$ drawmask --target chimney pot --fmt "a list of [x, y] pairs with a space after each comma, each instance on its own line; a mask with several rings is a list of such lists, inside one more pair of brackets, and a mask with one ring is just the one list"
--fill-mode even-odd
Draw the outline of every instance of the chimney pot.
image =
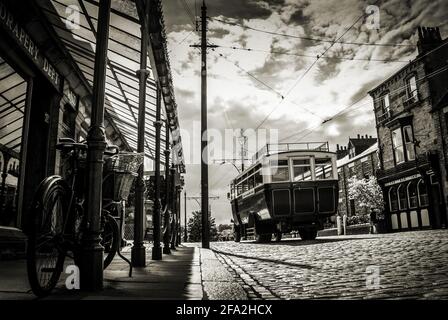
[[360, 134], [357, 134], [357, 138], [360, 139]]

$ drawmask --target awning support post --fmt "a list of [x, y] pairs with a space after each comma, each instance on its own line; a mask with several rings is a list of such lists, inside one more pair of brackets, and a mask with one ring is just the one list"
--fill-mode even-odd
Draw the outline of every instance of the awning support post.
[[157, 80], [156, 85], [156, 120], [154, 123], [156, 134], [155, 159], [155, 182], [154, 189], [155, 197], [154, 201], [153, 220], [153, 237], [152, 260], [162, 260], [162, 253], [160, 243], [161, 236], [160, 227], [161, 210], [160, 187], [160, 159], [161, 129], [162, 125], [161, 116], [161, 91], [159, 82]]
[[87, 139], [88, 148], [87, 157], [88, 166], [87, 175], [87, 184], [88, 188], [86, 196], [87, 226], [82, 238], [82, 248], [80, 260], [80, 281], [81, 289], [91, 291], [103, 290], [103, 252], [104, 248], [100, 244], [102, 200], [103, 158], [106, 145], [104, 123], [104, 115], [106, 75], [107, 56], [111, 5], [111, 0], [104, 0], [99, 2], [98, 21], [97, 39], [95, 55], [95, 60], [91, 117], [91, 125], [88, 132]]
[[165, 200], [166, 207], [164, 217], [164, 229], [163, 240], [164, 244], [163, 251], [164, 254], [171, 254], [170, 246], [171, 220], [170, 214], [171, 216], [170, 189], [170, 149], [169, 134], [170, 132], [168, 119], [166, 119], [166, 136], [165, 134], [166, 143], [164, 152], [165, 158], [165, 196], [166, 202]]
[[[139, 106], [138, 127], [137, 152], [145, 154], [145, 133], [146, 99], [146, 82], [149, 75], [149, 70], [147, 70], [147, 60], [149, 36], [147, 25], [149, 17], [149, 1], [144, 1], [144, 14], [141, 19], [141, 39], [140, 62], [140, 69], [136, 72], [139, 79]], [[134, 227], [134, 242], [131, 253], [132, 266], [137, 267], [146, 267], [146, 254], [144, 244], [144, 231], [146, 222], [145, 201], [144, 162], [139, 169], [136, 184]]]

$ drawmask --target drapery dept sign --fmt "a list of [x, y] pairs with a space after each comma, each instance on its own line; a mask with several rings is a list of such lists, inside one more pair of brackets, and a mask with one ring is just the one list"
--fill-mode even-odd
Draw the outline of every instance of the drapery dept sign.
[[61, 80], [61, 76], [57, 73], [55, 68], [50, 64], [46, 57], [43, 56], [37, 46], [22, 26], [20, 26], [16, 19], [6, 7], [2, 1], [0, 1], [0, 19], [2, 27], [11, 35], [24, 50], [26, 54], [30, 57], [34, 64], [39, 68], [55, 87], [59, 91], [61, 88], [60, 84]]
[[[279, 144], [279, 135], [277, 129], [244, 129], [244, 136], [248, 138], [242, 149], [241, 144], [237, 140], [240, 135], [241, 129], [219, 129], [209, 128], [202, 137], [203, 139], [208, 141], [208, 147], [203, 156], [203, 158], [207, 164], [213, 164], [222, 159], [246, 159], [248, 153], [254, 153], [259, 150], [267, 144]], [[183, 157], [185, 164], [196, 165], [201, 164], [201, 126], [200, 121], [193, 121], [193, 131], [182, 129], [173, 130], [172, 134], [173, 142], [177, 137], [182, 136], [182, 143], [184, 152]], [[181, 150], [182, 146], [179, 144], [174, 144], [172, 150], [174, 155], [173, 164], [180, 164], [181, 158], [175, 157]], [[243, 156], [241, 154], [243, 148]]]

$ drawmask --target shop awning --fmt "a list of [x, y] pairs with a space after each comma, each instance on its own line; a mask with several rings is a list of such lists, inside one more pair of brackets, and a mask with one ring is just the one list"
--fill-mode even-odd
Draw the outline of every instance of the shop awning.
[[[139, 84], [136, 72], [140, 66], [140, 38], [141, 32], [138, 11], [134, 1], [126, 0], [113, 0], [110, 20], [106, 86], [106, 111], [126, 141], [133, 151], [137, 150], [137, 135]], [[93, 79], [98, 9], [98, 0], [38, 0], [38, 3], [62, 44], [71, 56], [89, 84], [93, 87]], [[157, 70], [162, 68], [170, 74], [166, 45], [161, 47], [163, 60], [158, 57], [154, 58], [154, 53], [148, 57], [148, 64], [151, 73], [147, 81], [146, 102], [145, 155], [151, 159], [155, 159], [155, 128], [153, 124], [155, 120], [156, 90], [156, 82]], [[179, 126], [172, 82], [159, 78], [162, 85], [162, 95], [165, 107], [165, 114], [161, 119], [168, 118], [169, 125], [177, 151], [174, 157], [180, 156], [177, 160], [182, 171], [183, 165], [182, 147], [179, 135]], [[165, 130], [162, 126], [161, 140], [162, 152], [165, 144]], [[164, 38], [163, 24], [159, 34]], [[160, 6], [159, 1], [151, 1]], [[163, 66], [157, 65], [162, 62]], [[150, 37], [152, 42], [154, 37]]]

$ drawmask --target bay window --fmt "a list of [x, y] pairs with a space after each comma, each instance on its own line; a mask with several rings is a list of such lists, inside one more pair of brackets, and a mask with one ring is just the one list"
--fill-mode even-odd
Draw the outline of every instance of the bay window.
[[416, 77], [414, 75], [407, 80], [407, 86], [406, 84], [407, 91], [407, 95], [408, 101], [410, 101], [414, 102], [418, 100], [418, 94], [416, 81]]
[[396, 165], [405, 161], [404, 154], [404, 150], [402, 133], [401, 128], [398, 128], [392, 131], [392, 142], [395, 159]]
[[406, 126], [403, 128], [404, 140], [406, 150], [407, 160], [415, 160], [414, 140], [413, 138], [412, 127], [410, 126]]

